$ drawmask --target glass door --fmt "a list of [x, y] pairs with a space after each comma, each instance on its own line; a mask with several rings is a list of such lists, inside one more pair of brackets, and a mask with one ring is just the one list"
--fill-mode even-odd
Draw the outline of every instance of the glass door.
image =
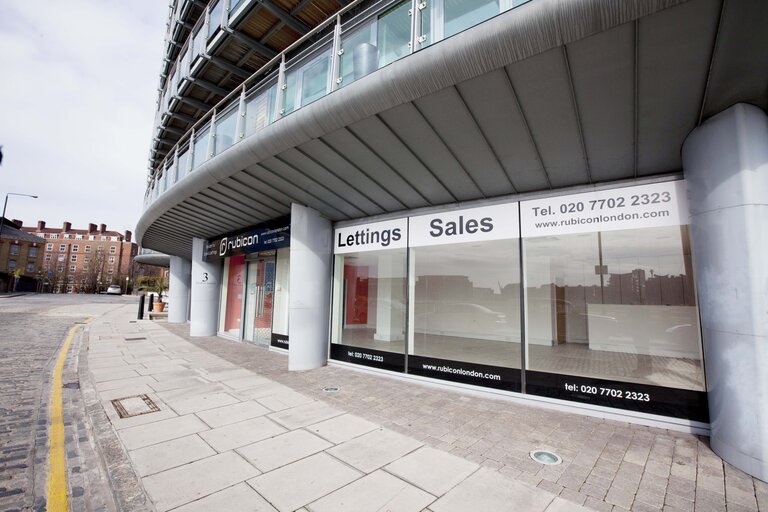
[[260, 257], [248, 262], [247, 277], [247, 288], [244, 340], [260, 344], [269, 345], [271, 340], [275, 282], [275, 259], [273, 255], [268, 257]]

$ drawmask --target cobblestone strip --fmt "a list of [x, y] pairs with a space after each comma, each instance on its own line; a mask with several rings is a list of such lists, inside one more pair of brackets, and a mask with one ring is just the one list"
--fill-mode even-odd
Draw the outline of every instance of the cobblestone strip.
[[91, 475], [91, 479], [99, 488], [103, 485], [111, 489], [111, 507], [104, 510], [116, 510], [122, 512], [150, 512], [155, 510], [147, 496], [137, 475], [101, 404], [88, 372], [88, 360], [87, 353], [91, 343], [97, 342], [95, 338], [91, 339], [90, 331], [87, 327], [83, 333], [82, 344], [78, 360], [78, 370], [80, 390], [87, 415], [91, 442], [95, 451], [100, 455], [99, 462], [102, 473]]

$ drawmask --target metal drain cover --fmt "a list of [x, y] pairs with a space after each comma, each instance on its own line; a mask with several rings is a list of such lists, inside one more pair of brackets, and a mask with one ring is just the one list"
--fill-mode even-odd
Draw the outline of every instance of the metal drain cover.
[[146, 340], [146, 336], [128, 337], [126, 335], [125, 340], [127, 341], [131, 341]]
[[335, 386], [326, 386], [321, 389], [325, 392], [337, 392], [341, 389], [339, 387]]
[[120, 418], [126, 418], [160, 411], [158, 406], [146, 394], [135, 396], [116, 399], [111, 401]]

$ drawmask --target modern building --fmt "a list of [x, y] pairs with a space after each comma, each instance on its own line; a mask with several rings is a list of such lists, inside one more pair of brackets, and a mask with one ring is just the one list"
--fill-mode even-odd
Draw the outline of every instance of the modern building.
[[133, 259], [138, 251], [138, 245], [132, 241], [132, 234], [129, 230], [122, 233], [108, 230], [106, 225], [89, 224], [87, 229], [73, 229], [70, 222], [64, 222], [61, 228], [46, 227], [46, 221], [38, 221], [36, 227], [20, 227], [24, 231], [43, 239], [43, 259], [41, 266], [46, 282], [52, 291], [58, 293], [94, 293], [102, 291], [111, 284], [128, 285], [133, 278], [134, 268]]
[[42, 256], [42, 250], [45, 240], [22, 231], [22, 221], [2, 218], [0, 224], [0, 292], [23, 291], [37, 291], [41, 268]]
[[544, 0], [333, 1], [329, 0], [171, 1], [144, 210], [136, 228], [140, 245], [170, 255], [171, 321], [190, 322], [191, 335], [221, 335], [286, 351], [290, 371], [333, 364], [386, 373], [402, 379], [478, 390], [547, 407], [710, 435], [712, 448], [727, 461], [765, 481], [768, 477], [768, 318], [768, 247], [764, 227], [768, 222], [768, 4], [762, 0], [624, 0], [620, 2]]

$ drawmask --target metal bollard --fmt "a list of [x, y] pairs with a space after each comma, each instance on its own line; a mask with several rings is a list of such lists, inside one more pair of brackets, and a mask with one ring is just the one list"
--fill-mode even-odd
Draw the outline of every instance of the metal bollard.
[[150, 312], [153, 310], [154, 295], [152, 294], [149, 295], [147, 311]]
[[143, 312], [145, 300], [145, 295], [143, 294], [139, 296], [139, 303], [137, 319], [139, 320], [143, 320], [144, 314], [144, 310]]

